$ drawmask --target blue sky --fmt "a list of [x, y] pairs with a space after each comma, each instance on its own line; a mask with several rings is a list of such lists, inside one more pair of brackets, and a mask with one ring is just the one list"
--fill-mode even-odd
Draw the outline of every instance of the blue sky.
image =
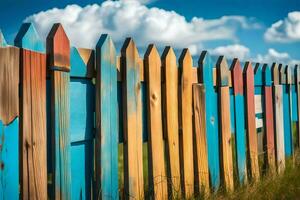
[[46, 36], [53, 22], [62, 22], [74, 46], [93, 48], [101, 33], [110, 33], [116, 42], [118, 48], [127, 36], [132, 36], [142, 52], [149, 43], [154, 43], [161, 49], [166, 45], [170, 45], [179, 51], [188, 46], [194, 55], [198, 55], [202, 50], [207, 49], [213, 54], [224, 54], [228, 57], [238, 57], [244, 60], [250, 59], [254, 61], [263, 62], [277, 61], [295, 64], [300, 62], [300, 0], [210, 0], [206, 1], [178, 0], [124, 0], [111, 2], [84, 0], [71, 1], [65, 0], [0, 0], [0, 27], [6, 38], [11, 45], [22, 22], [34, 22], [42, 38]]

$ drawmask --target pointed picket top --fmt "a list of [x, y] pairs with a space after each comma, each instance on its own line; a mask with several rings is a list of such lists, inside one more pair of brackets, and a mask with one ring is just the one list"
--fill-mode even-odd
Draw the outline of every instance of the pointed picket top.
[[292, 84], [292, 79], [293, 75], [292, 74], [292, 70], [291, 66], [286, 65], [285, 68], [286, 80], [286, 84]]
[[199, 76], [199, 82], [204, 84], [207, 87], [213, 87], [213, 71], [214, 65], [211, 57], [208, 52], [209, 51], [202, 51], [198, 61], [199, 71], [198, 78]]
[[78, 49], [74, 47], [71, 47], [70, 52], [70, 63], [72, 67], [70, 72], [70, 76], [73, 77], [87, 77], [88, 72], [87, 71], [87, 66], [80, 55]]
[[6, 40], [5, 39], [2, 33], [1, 28], [0, 30], [0, 47], [4, 47], [7, 46]]
[[254, 69], [254, 84], [258, 86], [262, 85], [263, 83], [262, 67], [263, 66], [259, 63], [256, 63]]
[[148, 47], [144, 56], [144, 59], [149, 60], [153, 60], [151, 59], [155, 60], [159, 60], [160, 62], [160, 57], [158, 52], [157, 49], [154, 44], [150, 44]]
[[248, 78], [252, 79], [253, 78], [254, 80], [254, 73], [251, 62], [247, 61], [246, 63], [245, 61], [244, 70], [243, 68], [243, 73], [247, 75], [246, 76], [247, 78], [245, 79], [249, 79]]
[[77, 48], [77, 50], [80, 56], [86, 67], [86, 76], [87, 78], [91, 78], [95, 77], [95, 50], [91, 49], [81, 48]]
[[70, 42], [65, 32], [63, 26], [59, 23], [57, 23], [52, 26], [52, 28], [49, 33], [46, 40], [46, 48], [48, 59], [48, 66], [50, 66], [58, 69], [64, 71], [70, 71]]
[[166, 61], [172, 62], [170, 61], [175, 61], [176, 64], [176, 56], [172, 47], [168, 46], [166, 46], [162, 54], [161, 58], [162, 62], [168, 62]]
[[271, 86], [272, 84], [271, 70], [269, 66], [267, 65], [269, 64], [263, 64], [262, 68], [263, 84], [266, 86]]
[[14, 41], [14, 45], [20, 48], [28, 49], [31, 50], [43, 53], [45, 53], [45, 49], [44, 45], [39, 36], [33, 24], [31, 23], [23, 23]]
[[279, 64], [279, 76], [280, 84], [286, 84], [286, 68], [283, 64]]
[[272, 78], [274, 86], [275, 85], [279, 85], [280, 83], [280, 75], [279, 64], [277, 63], [273, 63], [271, 69]]
[[139, 54], [136, 46], [135, 43], [132, 38], [129, 37], [128, 39], [127, 37], [121, 49], [121, 55], [125, 57], [125, 58], [129, 56], [133, 58], [137, 61], [139, 57]]
[[96, 51], [100, 53], [101, 53], [102, 56], [106, 55], [107, 56], [111, 56], [108, 58], [104, 58], [104, 60], [110, 60], [110, 63], [112, 63], [116, 64], [116, 50], [111, 37], [107, 34], [102, 34], [96, 46]]
[[243, 95], [243, 71], [241, 67], [240, 62], [238, 59], [239, 58], [234, 58], [234, 59], [230, 68], [230, 69], [232, 76], [232, 82], [234, 94], [236, 95], [238, 94]]
[[229, 70], [227, 62], [225, 56], [220, 56], [218, 59], [216, 66], [217, 70], [217, 85], [221, 87], [222, 86], [228, 86], [229, 84]]
[[183, 50], [179, 58], [179, 62], [181, 66], [186, 66], [191, 68], [193, 64], [193, 62], [192, 57], [188, 48], [187, 48], [183, 49]]

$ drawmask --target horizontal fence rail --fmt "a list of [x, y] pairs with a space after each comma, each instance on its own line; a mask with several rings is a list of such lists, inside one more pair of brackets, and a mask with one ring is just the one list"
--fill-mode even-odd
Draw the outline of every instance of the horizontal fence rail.
[[140, 55], [132, 38], [126, 39], [118, 56], [112, 38], [106, 34], [101, 35], [94, 49], [75, 48], [70, 46], [70, 42], [61, 24], [54, 24], [45, 42], [41, 41], [32, 23], [25, 23], [21, 27], [11, 47], [0, 32], [0, 175], [0, 199], [160, 199], [191, 198], [198, 195], [206, 197], [211, 193], [223, 189], [230, 192], [243, 185], [257, 181], [266, 174], [284, 172], [286, 162], [293, 159], [294, 154], [300, 143], [300, 69], [298, 65], [290, 66], [279, 63], [265, 64], [247, 62], [242, 63], [236, 58], [231, 61], [222, 56], [216, 59], [205, 50], [199, 55], [197, 67], [193, 65], [193, 58], [188, 49], [184, 49], [177, 59], [172, 47], [166, 47], [160, 56], [154, 44], [149, 45], [144, 56]]

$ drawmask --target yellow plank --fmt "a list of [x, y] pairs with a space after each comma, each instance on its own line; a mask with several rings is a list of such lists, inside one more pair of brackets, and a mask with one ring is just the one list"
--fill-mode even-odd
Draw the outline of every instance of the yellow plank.
[[157, 200], [164, 199], [168, 199], [167, 186], [167, 181], [165, 169], [164, 146], [163, 135], [161, 103], [161, 63], [159, 55], [155, 46], [150, 44], [145, 55], [145, 70], [147, 89], [147, 97], [148, 105], [147, 103], [148, 115], [148, 145], [149, 175], [149, 187], [153, 189], [153, 197]]
[[174, 198], [179, 197], [181, 193], [180, 182], [180, 172], [179, 149], [179, 140], [178, 107], [178, 70], [176, 62], [176, 57], [172, 48], [170, 47], [166, 47], [163, 53], [162, 60], [162, 73], [163, 71], [162, 80], [163, 109], [164, 131], [166, 141], [166, 145], [168, 168], [168, 176], [170, 191], [173, 193], [168, 195]]
[[180, 67], [182, 71], [181, 77], [180, 90], [181, 100], [180, 104], [181, 108], [181, 132], [180, 136], [181, 150], [181, 159], [183, 170], [182, 168], [183, 187], [184, 193], [186, 198], [190, 198], [194, 193], [194, 177], [193, 154], [193, 138], [192, 115], [192, 86], [193, 82], [192, 69], [192, 65], [193, 63], [191, 55], [188, 49], [184, 49], [179, 60]]
[[206, 130], [205, 103], [206, 105], [205, 98], [205, 89], [203, 85], [201, 84], [196, 84], [194, 85], [193, 86], [193, 100], [194, 120], [195, 134], [196, 156], [195, 158], [196, 162], [196, 171], [197, 175], [196, 178], [197, 178], [196, 182], [198, 185], [200, 189], [200, 194], [203, 190], [206, 197], [207, 196], [208, 196], [210, 188], [209, 185], [209, 175], [208, 162], [207, 147]]

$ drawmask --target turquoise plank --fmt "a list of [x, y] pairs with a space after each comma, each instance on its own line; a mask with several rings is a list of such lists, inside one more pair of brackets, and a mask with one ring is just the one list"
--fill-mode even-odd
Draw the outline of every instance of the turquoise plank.
[[235, 125], [236, 131], [235, 135], [236, 141], [236, 149], [237, 163], [238, 175], [240, 184], [242, 184], [245, 182], [246, 170], [246, 139], [245, 124], [245, 120], [244, 115], [245, 117], [244, 106], [244, 96], [240, 94], [238, 94], [234, 96], [234, 111]]
[[216, 89], [213, 85], [213, 69], [215, 64], [212, 60], [207, 51], [203, 51], [200, 56], [199, 63], [200, 70], [203, 73], [200, 75], [200, 79], [204, 86], [206, 93], [205, 99], [206, 105], [206, 120], [207, 118], [206, 125], [207, 141], [208, 151], [208, 160], [210, 177], [213, 189], [216, 190], [220, 187], [220, 168], [219, 147], [218, 116], [218, 98]]
[[19, 142], [19, 121], [17, 117], [12, 123], [6, 126], [2, 124], [2, 121], [0, 121], [0, 147], [1, 145], [0, 153], [0, 199], [4, 199], [19, 200], [19, 148], [18, 150]]
[[261, 67], [259, 63], [258, 62], [255, 66], [254, 71], [254, 82], [255, 86], [259, 86], [263, 85], [263, 80], [262, 65]]
[[73, 77], [86, 77], [87, 71], [87, 67], [83, 60], [82, 59], [78, 51], [75, 47], [71, 47], [70, 52], [70, 59], [71, 67], [70, 76]]
[[89, 141], [81, 142], [75, 142], [71, 143], [71, 164], [72, 162], [71, 168], [72, 190], [71, 188], [72, 194], [72, 199], [77, 200], [86, 200], [84, 199], [90, 200], [92, 196], [92, 192], [93, 172], [93, 140], [87, 140]]
[[230, 88], [230, 117], [231, 129], [231, 133], [234, 134], [236, 130], [235, 129], [235, 124], [234, 109], [234, 99], [233, 90], [234, 89]]
[[293, 88], [291, 88], [292, 92], [291, 90], [292, 96], [292, 120], [293, 122], [297, 122], [298, 121], [298, 117], [297, 110], [298, 110], [297, 99], [296, 86], [294, 85], [290, 86]]
[[101, 179], [101, 190], [97, 191], [96, 197], [104, 199], [119, 199], [118, 184], [118, 116], [117, 85], [117, 78], [116, 55], [115, 48], [111, 38], [106, 34], [101, 36], [96, 47], [96, 56], [97, 64], [96, 62], [97, 75], [96, 84], [98, 85], [97, 90], [100, 89], [99, 93], [100, 97], [96, 103], [96, 104], [100, 105], [100, 110], [96, 110], [96, 112], [100, 112], [100, 118], [96, 122], [96, 130], [96, 134], [101, 134], [99, 138], [101, 143], [100, 146], [101, 150], [100, 155], [97, 155], [96, 162], [100, 165]]
[[283, 103], [284, 127], [284, 137], [285, 155], [288, 157], [292, 155], [292, 130], [290, 118], [291, 117], [290, 112], [290, 107], [289, 90], [289, 86], [287, 85], [282, 85], [283, 89]]
[[[87, 79], [71, 78], [70, 87], [70, 141], [75, 142], [87, 140], [90, 140], [94, 138], [94, 115], [93, 115], [95, 108], [95, 88], [91, 80]], [[71, 69], [74, 67], [72, 65]]]
[[33, 24], [31, 23], [23, 23], [14, 41], [15, 46], [17, 46], [17, 47], [31, 50], [43, 53], [46, 53], [44, 44], [40, 38]]

